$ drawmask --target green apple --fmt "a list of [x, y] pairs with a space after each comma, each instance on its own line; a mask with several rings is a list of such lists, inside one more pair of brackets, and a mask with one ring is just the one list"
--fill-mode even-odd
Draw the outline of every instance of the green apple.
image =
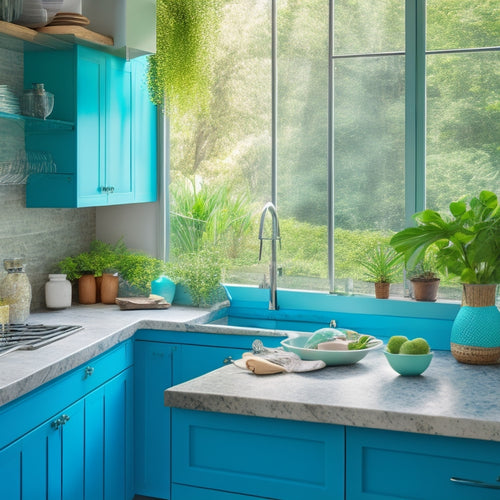
[[400, 347], [399, 354], [428, 354], [430, 350], [429, 345], [425, 339], [421, 338], [415, 338], [417, 339], [405, 341]]
[[400, 352], [400, 348], [402, 344], [408, 341], [408, 338], [405, 336], [392, 336], [389, 340], [387, 346], [387, 351], [393, 354], [397, 354]]

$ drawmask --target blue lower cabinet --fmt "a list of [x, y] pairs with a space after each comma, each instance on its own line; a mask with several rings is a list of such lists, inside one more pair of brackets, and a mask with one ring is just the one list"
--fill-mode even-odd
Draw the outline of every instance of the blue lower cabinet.
[[[60, 411], [51, 418], [0, 450], [0, 500], [131, 500], [134, 496], [133, 469], [133, 368], [128, 368], [96, 388], [74, 403]], [[55, 382], [51, 389], [41, 389], [42, 397], [35, 396], [42, 408], [51, 408], [57, 392], [65, 385], [65, 380]], [[116, 356], [112, 355], [96, 363], [97, 372], [111, 367], [102, 364], [107, 360], [116, 360]], [[28, 409], [25, 405], [30, 403], [29, 397], [25, 403], [15, 406], [16, 413], [22, 415]], [[78, 371], [63, 377], [73, 377]], [[15, 418], [15, 414], [9, 414], [9, 419]]]
[[[170, 408], [164, 406], [164, 390], [170, 387], [206, 373], [240, 357], [243, 352], [248, 351], [250, 347], [223, 347], [180, 344], [137, 340], [134, 347], [135, 365], [135, 481], [137, 494], [162, 499], [171, 499], [170, 487], [171, 483], [170, 471], [171, 415]], [[213, 336], [205, 335], [208, 341]], [[247, 342], [251, 344], [252, 339], [250, 336]], [[229, 336], [225, 341], [230, 341]]]
[[346, 428], [346, 500], [381, 500], [398, 499], [435, 500], [451, 499], [456, 500], [487, 500], [500, 498], [500, 442], [483, 441], [370, 429]]
[[[326, 500], [344, 499], [344, 427], [246, 416], [172, 409], [172, 481], [176, 485], [173, 489], [172, 500], [180, 500], [184, 498], [181, 493], [177, 498], [174, 493], [181, 485], [203, 489], [233, 493], [226, 498], [240, 498], [239, 495], [247, 495], [251, 497], [290, 500], [301, 500], [305, 499]], [[207, 494], [198, 498], [216, 498]]]

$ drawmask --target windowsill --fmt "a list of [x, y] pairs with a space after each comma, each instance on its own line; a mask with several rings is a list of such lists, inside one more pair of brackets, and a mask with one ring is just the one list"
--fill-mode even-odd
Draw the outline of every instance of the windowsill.
[[[278, 289], [278, 303], [281, 310], [297, 310], [321, 312], [337, 312], [379, 316], [415, 317], [449, 320], [454, 319], [460, 307], [460, 302], [447, 300], [441, 300], [434, 302], [419, 302], [406, 297], [391, 297], [387, 299], [377, 299], [372, 296], [331, 294], [324, 292], [298, 290]], [[269, 289], [265, 289], [247, 285], [238, 285], [224, 284], [226, 290], [233, 306], [263, 309], [267, 309], [269, 301]]]

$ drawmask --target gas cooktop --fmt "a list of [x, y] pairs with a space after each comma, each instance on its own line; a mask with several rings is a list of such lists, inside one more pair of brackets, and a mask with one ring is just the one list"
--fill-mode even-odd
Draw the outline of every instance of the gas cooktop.
[[0, 356], [16, 350], [33, 350], [44, 346], [69, 335], [81, 329], [81, 326], [73, 325], [53, 325], [31, 324], [5, 324], [0, 330]]

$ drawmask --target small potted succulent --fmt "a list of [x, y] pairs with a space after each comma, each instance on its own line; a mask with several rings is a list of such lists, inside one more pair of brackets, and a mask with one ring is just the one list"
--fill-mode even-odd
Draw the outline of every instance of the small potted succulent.
[[375, 283], [375, 298], [385, 299], [389, 298], [390, 288], [390, 284], [395, 282], [400, 279], [400, 275], [402, 270], [402, 255], [398, 253], [388, 245], [378, 245], [368, 251], [364, 260], [360, 260], [359, 264], [364, 267], [364, 280]]

